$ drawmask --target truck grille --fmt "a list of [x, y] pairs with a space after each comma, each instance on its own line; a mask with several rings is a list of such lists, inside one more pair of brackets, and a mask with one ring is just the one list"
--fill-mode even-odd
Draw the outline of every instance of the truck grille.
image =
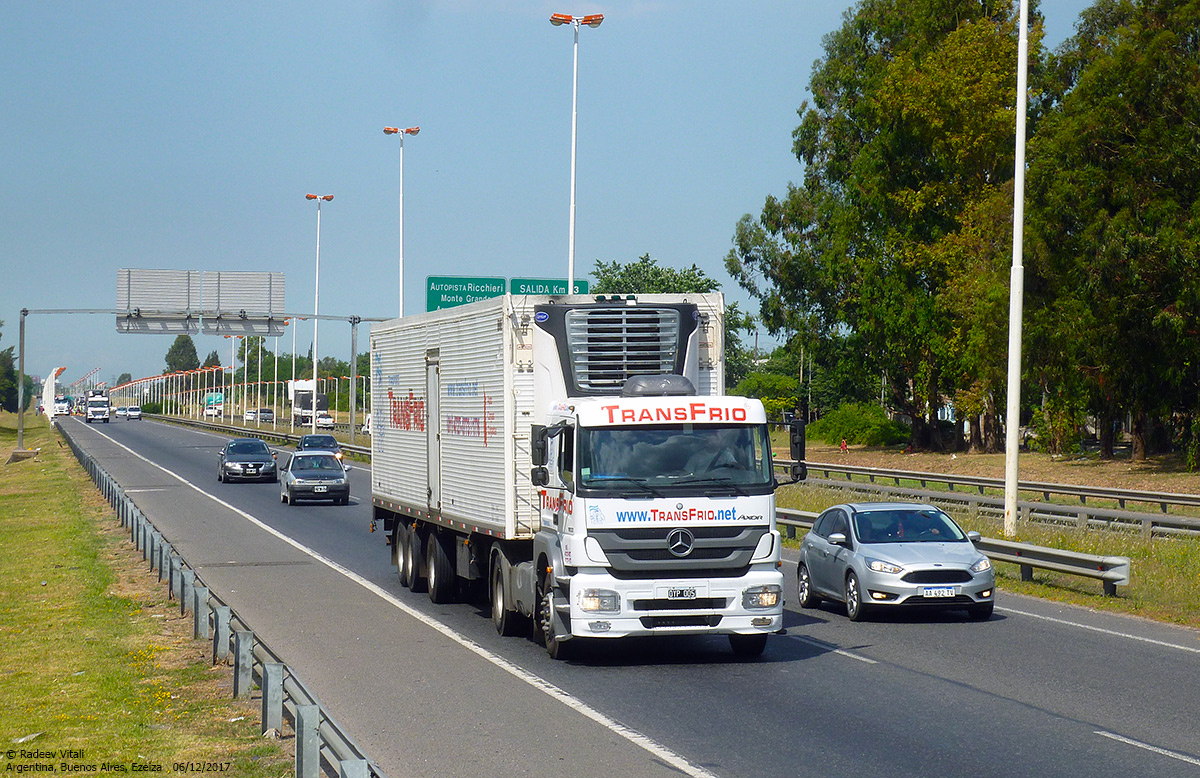
[[572, 371], [579, 388], [596, 392], [618, 392], [630, 376], [642, 374], [662, 374], [675, 372], [680, 343], [680, 312], [674, 309], [633, 306], [599, 308], [583, 308], [568, 311], [566, 315], [567, 339]]
[[717, 627], [723, 618], [719, 613], [713, 615], [689, 616], [644, 616], [639, 619], [643, 626], [647, 629], [681, 627]]
[[647, 571], [673, 576], [690, 571], [704, 570], [708, 571], [741, 570], [747, 567], [762, 536], [771, 530], [767, 527], [689, 527], [694, 539], [694, 547], [691, 553], [681, 557], [669, 553], [667, 536], [676, 526], [672, 525], [663, 527], [608, 529], [588, 529], [588, 535], [594, 538], [603, 550], [611, 563], [611, 572], [618, 577], [623, 573], [635, 573]]

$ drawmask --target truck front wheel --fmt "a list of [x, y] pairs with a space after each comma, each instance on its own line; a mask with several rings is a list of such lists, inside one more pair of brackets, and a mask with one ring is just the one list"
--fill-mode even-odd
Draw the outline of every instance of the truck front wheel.
[[731, 647], [735, 655], [740, 658], [751, 658], [759, 656], [763, 653], [767, 640], [767, 633], [750, 635], [732, 634], [728, 636]]
[[539, 577], [538, 596], [539, 604], [537, 618], [538, 629], [542, 640], [551, 659], [558, 660], [567, 658], [569, 650], [566, 642], [557, 639], [553, 580], [550, 573], [544, 573]]

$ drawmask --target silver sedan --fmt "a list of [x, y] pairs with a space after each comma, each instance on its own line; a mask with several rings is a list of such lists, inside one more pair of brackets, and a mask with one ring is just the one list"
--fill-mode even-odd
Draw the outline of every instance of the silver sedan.
[[977, 550], [972, 542], [980, 539], [978, 532], [965, 533], [949, 516], [934, 506], [908, 503], [858, 503], [833, 506], [822, 513], [802, 543], [797, 573], [799, 602], [805, 608], [815, 607], [824, 599], [843, 602], [850, 620], [863, 620], [873, 609], [922, 606], [965, 610], [973, 618], [987, 620], [993, 613], [995, 597], [995, 576], [989, 559]]

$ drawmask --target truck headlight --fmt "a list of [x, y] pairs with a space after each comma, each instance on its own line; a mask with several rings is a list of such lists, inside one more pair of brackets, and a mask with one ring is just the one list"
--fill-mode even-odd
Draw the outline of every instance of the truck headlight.
[[982, 557], [970, 567], [970, 571], [977, 573], [983, 572], [989, 570], [992, 566], [989, 558], [985, 557]]
[[773, 608], [779, 606], [782, 590], [780, 586], [772, 584], [756, 586], [745, 589], [742, 594], [742, 606], [746, 609], [762, 609]]
[[586, 589], [581, 593], [580, 608], [586, 612], [605, 612], [616, 613], [620, 611], [620, 597], [618, 593], [610, 590], [596, 589]]

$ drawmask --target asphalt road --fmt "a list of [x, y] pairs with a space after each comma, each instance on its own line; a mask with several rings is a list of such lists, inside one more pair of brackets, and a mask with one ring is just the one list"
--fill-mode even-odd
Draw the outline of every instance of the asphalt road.
[[[531, 640], [497, 637], [484, 603], [436, 604], [399, 586], [382, 533], [371, 534], [368, 466], [353, 463], [351, 505], [281, 505], [277, 484], [218, 484], [215, 454], [226, 438], [148, 421], [88, 425], [70, 417], [63, 423], [120, 483], [189, 564], [279, 654], [390, 777], [403, 776], [791, 776], [1200, 776], [1200, 632], [1000, 593], [995, 616], [983, 623], [956, 613], [889, 614], [867, 623], [852, 623], [833, 605], [810, 611], [788, 606], [784, 620], [790, 634], [773, 638], [758, 661], [735, 661], [724, 638], [637, 640], [587, 645], [572, 662], [554, 662]], [[787, 565], [789, 599], [794, 601], [794, 560]]]

